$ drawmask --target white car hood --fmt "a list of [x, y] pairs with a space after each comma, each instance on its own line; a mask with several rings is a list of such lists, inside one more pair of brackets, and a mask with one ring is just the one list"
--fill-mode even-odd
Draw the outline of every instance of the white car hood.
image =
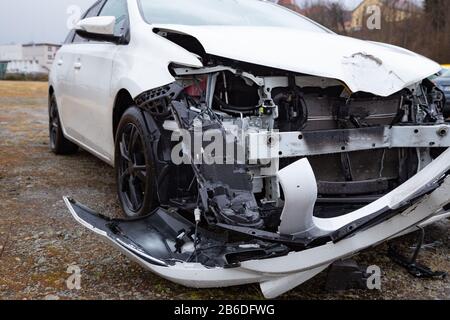
[[260, 27], [210, 26], [158, 25], [153, 25], [154, 28], [173, 31], [190, 35], [196, 38], [203, 46], [205, 51], [209, 54], [246, 62], [316, 76], [337, 79], [345, 83], [352, 92], [362, 91], [381, 96], [389, 96], [436, 73], [441, 69], [438, 64], [424, 57], [402, 48], [383, 44], [365, 41], [333, 34], [309, 32], [286, 28]]

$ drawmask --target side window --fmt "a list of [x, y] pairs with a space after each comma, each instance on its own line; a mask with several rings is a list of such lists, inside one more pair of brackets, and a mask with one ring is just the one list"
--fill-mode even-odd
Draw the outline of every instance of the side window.
[[[87, 12], [83, 15], [81, 19], [83, 19], [96, 16], [98, 15], [104, 3], [104, 0], [99, 0], [101, 1], [96, 2], [91, 8], [87, 10]], [[73, 30], [74, 37], [72, 43], [84, 43], [89, 41], [77, 35], [76, 34]]]
[[73, 30], [71, 30], [66, 38], [64, 42], [64, 44], [68, 44], [72, 43], [75, 35], [75, 31]]
[[126, 0], [107, 0], [106, 4], [105, 4], [100, 13], [99, 16], [113, 16], [116, 18], [115, 31], [115, 35], [118, 36], [124, 35], [127, 33], [129, 25], [128, 9]]

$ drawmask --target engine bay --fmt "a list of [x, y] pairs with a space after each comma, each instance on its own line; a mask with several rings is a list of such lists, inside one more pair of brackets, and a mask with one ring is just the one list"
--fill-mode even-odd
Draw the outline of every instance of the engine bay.
[[[325, 218], [336, 217], [362, 207], [382, 197], [405, 182], [433, 161], [445, 148], [449, 128], [445, 120], [449, 116], [444, 114], [445, 96], [428, 79], [385, 98], [366, 93], [352, 93], [341, 81], [298, 74], [223, 59], [212, 66], [199, 69], [171, 65], [171, 71], [178, 81], [163, 88], [144, 93], [136, 99], [138, 105], [155, 119], [155, 125], [161, 132], [161, 145], [170, 146], [174, 151], [169, 157], [166, 151], [164, 175], [171, 176], [170, 181], [176, 181], [176, 186], [164, 189], [169, 196], [165, 200], [166, 205], [189, 210], [199, 209], [209, 225], [228, 225], [277, 232], [284, 204], [283, 193], [276, 173], [303, 158], [308, 158], [317, 180], [317, 199], [314, 211], [315, 216]], [[192, 141], [199, 141], [199, 146], [194, 147]]]

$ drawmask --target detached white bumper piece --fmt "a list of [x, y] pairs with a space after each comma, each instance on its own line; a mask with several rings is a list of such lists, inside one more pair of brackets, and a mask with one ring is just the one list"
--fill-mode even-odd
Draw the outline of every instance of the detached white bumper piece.
[[[255, 283], [259, 283], [266, 298], [274, 298], [302, 284], [324, 270], [335, 261], [349, 257], [361, 251], [413, 230], [417, 226], [424, 226], [449, 216], [444, 209], [450, 202], [450, 179], [447, 175], [450, 169], [450, 151], [449, 149], [427, 167], [408, 181], [385, 196], [365, 207], [337, 218], [323, 219], [314, 217], [312, 210], [316, 194], [313, 184], [315, 180], [307, 160], [302, 160], [280, 171], [279, 176], [281, 185], [285, 190], [285, 209], [282, 215], [279, 238], [271, 238], [263, 232], [248, 235], [248, 242], [231, 243], [222, 236], [203, 229], [198, 230], [199, 238], [195, 239], [192, 231], [196, 226], [175, 212], [159, 209], [149, 216], [131, 220], [113, 220], [95, 213], [71, 199], [65, 198], [65, 202], [73, 216], [79, 223], [108, 241], [131, 259], [164, 278], [182, 285], [195, 288], [223, 287]], [[207, 251], [209, 258], [201, 257]]]

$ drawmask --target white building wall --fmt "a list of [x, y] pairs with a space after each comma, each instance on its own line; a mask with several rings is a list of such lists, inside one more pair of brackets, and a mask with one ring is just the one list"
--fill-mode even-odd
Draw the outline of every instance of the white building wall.
[[27, 74], [32, 73], [48, 73], [48, 70], [43, 68], [36, 62], [32, 60], [13, 60], [8, 63], [7, 69], [7, 73], [23, 73]]
[[18, 60], [22, 60], [23, 58], [23, 53], [22, 46], [20, 45], [0, 45], [0, 61]]
[[56, 53], [60, 46], [52, 45], [27, 45], [23, 47], [23, 58], [26, 60], [31, 60], [36, 61], [42, 68], [47, 70], [46, 72], [48, 73], [53, 63]]
[[3, 60], [10, 61], [7, 68], [7, 73], [44, 73], [48, 74], [53, 63], [56, 53], [60, 46], [48, 44], [38, 44], [34, 45], [0, 45], [0, 61]]

